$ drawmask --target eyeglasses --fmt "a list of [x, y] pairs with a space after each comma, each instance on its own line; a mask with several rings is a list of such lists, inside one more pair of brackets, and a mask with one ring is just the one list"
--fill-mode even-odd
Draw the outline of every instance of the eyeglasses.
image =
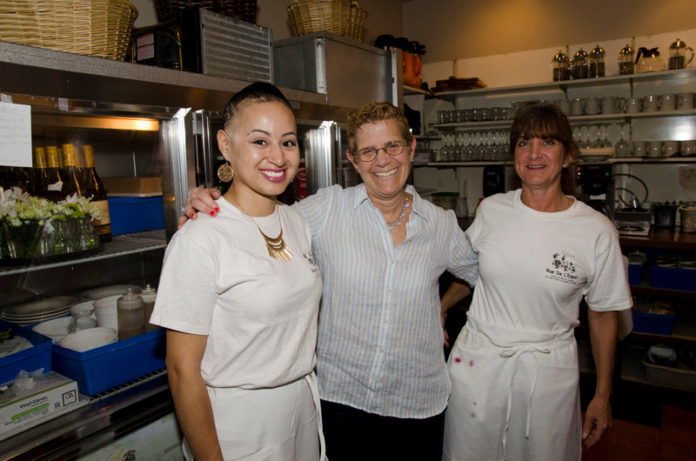
[[380, 150], [384, 150], [388, 155], [393, 156], [397, 156], [404, 152], [405, 148], [407, 147], [407, 143], [404, 141], [391, 141], [384, 146], [379, 148], [373, 147], [368, 147], [358, 150], [357, 154], [362, 161], [366, 161], [368, 162], [374, 160], [377, 156]]

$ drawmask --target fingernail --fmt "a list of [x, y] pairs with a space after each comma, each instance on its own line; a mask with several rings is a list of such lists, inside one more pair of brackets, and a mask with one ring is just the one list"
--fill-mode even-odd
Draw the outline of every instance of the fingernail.
[[215, 216], [216, 212], [215, 210], [211, 210], [209, 214], [214, 217]]
[[214, 208], [215, 213], [218, 213], [219, 211], [219, 207], [215, 207], [215, 210]]

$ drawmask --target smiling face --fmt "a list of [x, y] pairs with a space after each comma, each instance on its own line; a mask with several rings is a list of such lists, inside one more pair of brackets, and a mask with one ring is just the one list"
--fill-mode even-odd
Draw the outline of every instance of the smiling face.
[[559, 141], [546, 137], [535, 137], [527, 138], [523, 136], [516, 141], [514, 152], [514, 161], [515, 169], [522, 182], [523, 188], [544, 190], [561, 189], [561, 174], [565, 165], [569, 160], [565, 154], [563, 146]]
[[[379, 148], [377, 155], [373, 160], [367, 161], [362, 160], [359, 155], [348, 152], [347, 157], [361, 176], [366, 188], [368, 196], [374, 201], [386, 201], [399, 197], [405, 185], [410, 172], [410, 163], [413, 157], [415, 149], [415, 138], [409, 143], [404, 140], [397, 122], [391, 118], [363, 124], [355, 131], [355, 153], [367, 148]], [[406, 147], [399, 155], [391, 156], [382, 148], [394, 142], [401, 142], [406, 143]]]
[[245, 212], [256, 215], [263, 214], [265, 209], [274, 206], [276, 196], [282, 193], [294, 178], [298, 168], [300, 157], [294, 116], [290, 109], [279, 101], [245, 101], [238, 106], [234, 116], [226, 125], [225, 129], [218, 131], [217, 138], [220, 149], [233, 168], [235, 175], [229, 192], [235, 200], [243, 205]]

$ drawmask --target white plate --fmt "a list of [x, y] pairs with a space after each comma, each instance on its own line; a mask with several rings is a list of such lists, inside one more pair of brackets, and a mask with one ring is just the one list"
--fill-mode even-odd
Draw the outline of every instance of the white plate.
[[96, 300], [110, 296], [126, 294], [128, 288], [132, 289], [133, 293], [139, 293], [142, 291], [142, 287], [135, 285], [124, 284], [122, 285], [115, 285], [99, 287], [87, 290], [81, 293], [81, 298], [85, 300]]
[[39, 320], [48, 316], [57, 316], [68, 311], [70, 307], [79, 301], [75, 298], [70, 296], [56, 296], [16, 305], [4, 308], [0, 316], [7, 320], [21, 321], [32, 320]]
[[60, 346], [82, 352], [109, 344], [116, 342], [118, 338], [117, 331], [111, 328], [97, 327], [74, 332], [65, 336], [58, 342]]

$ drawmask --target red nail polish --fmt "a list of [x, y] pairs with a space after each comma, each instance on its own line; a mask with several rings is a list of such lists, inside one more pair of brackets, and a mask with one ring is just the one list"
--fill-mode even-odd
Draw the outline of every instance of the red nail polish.
[[218, 213], [219, 211], [219, 207], [215, 207], [215, 213]]
[[215, 211], [213, 210], [211, 210], [209, 214], [214, 217], [215, 215]]

